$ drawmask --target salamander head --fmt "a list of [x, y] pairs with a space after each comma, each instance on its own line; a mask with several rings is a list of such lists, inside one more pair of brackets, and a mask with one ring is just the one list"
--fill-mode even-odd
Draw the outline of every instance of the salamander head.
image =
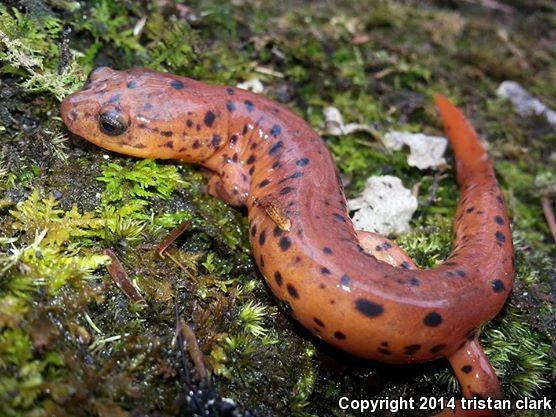
[[112, 151], [143, 158], [180, 159], [189, 162], [199, 162], [209, 157], [225, 144], [216, 133], [223, 130], [225, 120], [221, 120], [219, 111], [215, 108], [221, 100], [214, 98], [218, 96], [216, 88], [185, 78], [140, 68], [123, 71], [118, 71], [105, 67], [100, 67], [92, 72], [82, 90], [72, 94], [64, 99], [61, 105], [61, 113], [64, 121], [70, 131], [99, 146]]

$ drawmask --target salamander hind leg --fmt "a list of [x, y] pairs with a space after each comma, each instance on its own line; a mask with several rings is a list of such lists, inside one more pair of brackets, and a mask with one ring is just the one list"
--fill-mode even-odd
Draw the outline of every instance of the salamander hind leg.
[[[499, 399], [502, 397], [499, 380], [476, 338], [466, 342], [464, 346], [447, 358], [450, 363], [459, 382], [461, 391], [466, 399], [470, 399], [475, 398], [479, 400], [488, 398]], [[433, 417], [493, 417], [498, 415], [497, 410], [484, 410], [472, 409], [468, 404], [464, 408], [459, 400], [455, 409], [446, 409]]]
[[389, 264], [393, 266], [405, 269], [419, 269], [404, 250], [399, 247], [396, 243], [378, 234], [364, 231], [356, 231], [360, 244], [366, 252], [372, 255], [378, 260]]

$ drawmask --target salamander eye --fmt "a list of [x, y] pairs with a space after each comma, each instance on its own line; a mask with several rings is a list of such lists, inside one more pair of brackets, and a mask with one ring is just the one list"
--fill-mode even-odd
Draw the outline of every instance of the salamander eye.
[[116, 109], [112, 109], [103, 111], [99, 115], [99, 127], [102, 133], [111, 136], [118, 136], [124, 133], [128, 129], [130, 122], [129, 118], [127, 115]]

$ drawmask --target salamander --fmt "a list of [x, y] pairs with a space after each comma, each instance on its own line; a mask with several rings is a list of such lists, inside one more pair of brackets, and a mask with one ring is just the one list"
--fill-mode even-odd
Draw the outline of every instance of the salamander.
[[[454, 242], [449, 258], [432, 269], [422, 270], [393, 242], [375, 234], [355, 231], [346, 208], [346, 202], [333, 159], [324, 142], [308, 123], [291, 111], [270, 99], [238, 88], [212, 85], [191, 79], [141, 68], [119, 71], [101, 67], [93, 71], [82, 90], [68, 96], [61, 104], [61, 115], [70, 131], [105, 149], [140, 158], [174, 159], [199, 165], [207, 172], [207, 192], [234, 206], [247, 206], [250, 244], [258, 267], [275, 296], [290, 306], [293, 317], [317, 337], [353, 355], [389, 363], [415, 363], [447, 358], [453, 368], [465, 397], [501, 397], [499, 382], [477, 339], [477, 328], [497, 314], [510, 293], [514, 272], [514, 254], [510, 226], [503, 198], [487, 153], [464, 115], [443, 96], [437, 94], [436, 101], [455, 157], [460, 196], [454, 222]], [[460, 412], [464, 415], [491, 415], [487, 412]]]

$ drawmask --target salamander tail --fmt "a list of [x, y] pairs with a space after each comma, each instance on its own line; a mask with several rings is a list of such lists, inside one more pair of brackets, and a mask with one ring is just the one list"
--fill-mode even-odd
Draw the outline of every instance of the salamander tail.
[[458, 178], [460, 173], [476, 171], [487, 165], [490, 166], [487, 153], [482, 145], [474, 128], [461, 111], [453, 105], [451, 101], [443, 95], [437, 93], [434, 98], [439, 110], [441, 118], [443, 122], [445, 133], [453, 149], [457, 164]]

